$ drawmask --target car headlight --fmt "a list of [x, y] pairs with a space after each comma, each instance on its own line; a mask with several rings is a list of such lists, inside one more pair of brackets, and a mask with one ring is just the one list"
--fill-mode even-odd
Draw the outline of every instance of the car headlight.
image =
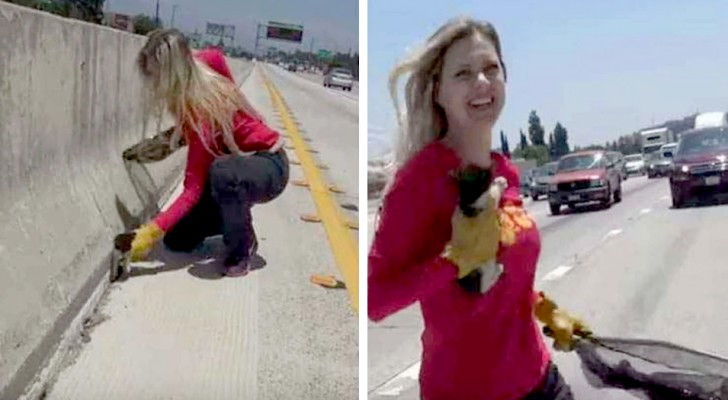
[[682, 173], [688, 174], [690, 171], [690, 169], [688, 165], [683, 165], [680, 169]]
[[592, 179], [590, 182], [590, 186], [593, 187], [601, 187], [606, 185], [605, 180], [601, 179]]

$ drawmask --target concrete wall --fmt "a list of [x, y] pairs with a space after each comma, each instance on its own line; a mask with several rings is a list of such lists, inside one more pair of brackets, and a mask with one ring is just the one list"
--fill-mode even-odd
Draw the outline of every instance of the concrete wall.
[[[121, 156], [123, 150], [142, 138], [142, 85], [134, 65], [135, 57], [146, 38], [108, 28], [67, 19], [0, 2], [0, 196], [0, 399], [17, 398], [47, 362], [70, 323], [90, 296], [106, 277], [113, 237], [150, 216], [161, 196], [179, 177], [185, 155], [183, 151], [162, 162], [145, 166], [124, 163]], [[251, 65], [236, 61], [230, 65], [238, 76], [250, 70]], [[152, 122], [145, 136], [151, 136], [157, 125]]]

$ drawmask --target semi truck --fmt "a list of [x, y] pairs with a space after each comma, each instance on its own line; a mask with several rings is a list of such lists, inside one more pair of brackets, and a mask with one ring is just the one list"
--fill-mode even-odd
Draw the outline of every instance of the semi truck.
[[705, 112], [707, 113], [702, 113], [696, 116], [694, 128], [697, 129], [708, 127], [719, 127], [728, 126], [728, 114], [724, 112]]
[[673, 143], [677, 141], [676, 135], [668, 127], [660, 127], [662, 128], [649, 129], [641, 131], [642, 145], [642, 152], [644, 159], [645, 170], [647, 171], [648, 178], [652, 178], [660, 175], [664, 175], [662, 169], [663, 159], [663, 155], [660, 149], [665, 145]]

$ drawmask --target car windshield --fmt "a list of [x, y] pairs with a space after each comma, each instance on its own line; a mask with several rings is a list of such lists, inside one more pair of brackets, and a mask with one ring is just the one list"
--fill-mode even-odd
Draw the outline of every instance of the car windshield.
[[336, 75], [350, 77], [351, 75], [352, 74], [348, 71], [343, 69], [335, 69], [331, 72]]
[[533, 176], [538, 177], [542, 177], [552, 175], [556, 171], [558, 164], [556, 163], [550, 163], [545, 165], [537, 170], [534, 171]]
[[625, 161], [629, 162], [642, 161], [643, 159], [642, 155], [636, 154], [638, 155], [629, 155], [625, 156]]
[[686, 135], [682, 137], [679, 147], [678, 154], [682, 155], [687, 154], [693, 154], [717, 150], [728, 149], [728, 130], [720, 129], [710, 129]]
[[582, 155], [577, 155], [563, 158], [558, 165], [558, 172], [564, 172], [582, 170], [594, 169], [603, 167], [603, 162], [604, 158], [602, 154], [586, 154]]

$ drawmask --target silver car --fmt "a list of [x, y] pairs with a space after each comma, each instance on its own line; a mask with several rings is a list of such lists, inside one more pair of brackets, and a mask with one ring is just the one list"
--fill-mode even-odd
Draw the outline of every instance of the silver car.
[[346, 69], [342, 68], [332, 68], [324, 77], [323, 85], [326, 87], [340, 87], [344, 90], [351, 91], [353, 86], [353, 77], [350, 71]]

